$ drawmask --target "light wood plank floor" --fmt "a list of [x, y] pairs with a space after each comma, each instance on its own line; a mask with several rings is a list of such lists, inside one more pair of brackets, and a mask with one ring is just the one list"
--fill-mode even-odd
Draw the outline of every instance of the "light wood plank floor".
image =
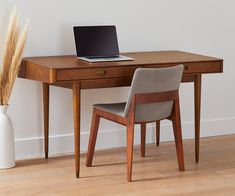
[[161, 143], [159, 148], [152, 144], [147, 146], [147, 157], [141, 159], [140, 155], [139, 146], [135, 146], [133, 170], [133, 182], [129, 183], [126, 180], [126, 159], [125, 148], [106, 150], [95, 152], [94, 167], [90, 168], [85, 168], [85, 155], [82, 155], [81, 179], [75, 179], [73, 155], [49, 158], [49, 160], [40, 159], [17, 161], [17, 167], [7, 170], [0, 170], [0, 196], [11, 195], [72, 195], [87, 196], [92, 195], [96, 196], [101, 195], [147, 195], [191, 195], [219, 195], [224, 196], [231, 195], [235, 195], [235, 135], [206, 138], [201, 140], [201, 148], [200, 163], [195, 165], [194, 158], [194, 145], [193, 140], [184, 140], [186, 172], [179, 172], [178, 170], [175, 152], [175, 147], [173, 142], [169, 142]]

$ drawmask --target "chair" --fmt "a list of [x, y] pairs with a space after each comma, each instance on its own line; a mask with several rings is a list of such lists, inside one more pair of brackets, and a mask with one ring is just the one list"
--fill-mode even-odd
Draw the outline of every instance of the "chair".
[[88, 148], [86, 164], [87, 167], [91, 167], [94, 153], [95, 146], [100, 118], [104, 118], [109, 120], [127, 126], [127, 180], [132, 181], [132, 170], [133, 150], [134, 128], [135, 123], [141, 124], [141, 128], [145, 128], [145, 124], [149, 122], [153, 122], [164, 119], [168, 119], [172, 121], [173, 125], [175, 142], [178, 161], [178, 166], [180, 171], [185, 171], [182, 139], [180, 115], [179, 94], [178, 90], [181, 80], [184, 67], [182, 64], [174, 67], [162, 68], [139, 68], [135, 71], [130, 89], [129, 95], [126, 103], [96, 104], [93, 108], [93, 114]]

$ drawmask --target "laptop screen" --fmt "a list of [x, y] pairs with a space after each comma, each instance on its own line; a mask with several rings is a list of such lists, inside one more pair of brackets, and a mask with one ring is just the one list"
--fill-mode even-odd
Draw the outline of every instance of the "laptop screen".
[[118, 41], [117, 38], [116, 27], [114, 26], [76, 26], [72, 29], [74, 29], [74, 33], [76, 48], [78, 58], [79, 57], [110, 57], [119, 55]]

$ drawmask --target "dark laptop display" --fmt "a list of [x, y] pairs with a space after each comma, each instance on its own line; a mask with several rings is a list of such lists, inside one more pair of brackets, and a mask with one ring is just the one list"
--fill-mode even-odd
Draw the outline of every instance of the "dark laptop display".
[[115, 26], [75, 26], [74, 28], [73, 26], [76, 49], [78, 59], [83, 60], [90, 62], [116, 61], [120, 61], [133, 60], [133, 58], [121, 55], [119, 55], [119, 51], [117, 35]]
[[77, 54], [78, 57], [112, 57], [117, 56], [119, 55], [118, 40], [117, 41], [116, 27], [114, 26], [76, 26], [78, 27], [74, 27], [74, 33], [76, 46]]

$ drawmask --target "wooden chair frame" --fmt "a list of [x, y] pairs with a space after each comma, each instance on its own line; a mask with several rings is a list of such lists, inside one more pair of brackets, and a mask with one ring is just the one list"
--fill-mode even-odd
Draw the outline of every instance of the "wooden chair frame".
[[[146, 136], [146, 123], [141, 123], [141, 156], [144, 157], [145, 157], [145, 152]], [[155, 135], [156, 137], [155, 136], [156, 141], [156, 145], [159, 146], [160, 144], [160, 120], [157, 120], [156, 123]]]
[[135, 122], [135, 110], [137, 105], [140, 104], [156, 103], [169, 101], [173, 101], [173, 107], [171, 115], [167, 119], [171, 120], [173, 124], [175, 142], [178, 161], [179, 171], [185, 171], [184, 161], [183, 146], [182, 140], [181, 125], [180, 113], [179, 94], [178, 90], [169, 91], [154, 93], [135, 94], [132, 98], [131, 105], [129, 109], [128, 116], [125, 118], [121, 116], [96, 108], [93, 109], [93, 114], [91, 128], [86, 164], [87, 167], [91, 167], [93, 159], [96, 140], [99, 126], [100, 118], [104, 118], [109, 120], [126, 126], [127, 128], [127, 180], [130, 182], [132, 179], [132, 169], [133, 153], [134, 131], [134, 127], [135, 123], [140, 123], [142, 128], [141, 134], [143, 132], [145, 137], [146, 126], [144, 125], [148, 122]]

